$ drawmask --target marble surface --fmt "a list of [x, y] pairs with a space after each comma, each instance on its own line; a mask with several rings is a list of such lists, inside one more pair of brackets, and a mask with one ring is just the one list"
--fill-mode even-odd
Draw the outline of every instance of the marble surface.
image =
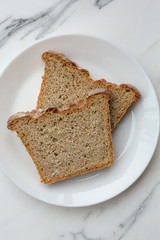
[[[134, 56], [141, 64], [149, 76], [156, 90], [159, 99], [160, 96], [160, 72], [159, 68], [160, 46], [160, 0], [57, 0], [36, 0], [34, 1], [6, 0], [1, 4], [0, 13], [0, 74], [11, 60], [23, 50], [41, 39], [62, 34], [75, 33], [81, 33], [100, 37], [109, 41], [117, 45]], [[101, 204], [89, 207], [81, 208], [67, 208], [52, 206], [34, 199], [16, 187], [0, 169], [0, 239], [7, 240], [26, 240], [30, 239], [39, 240], [126, 240], [148, 240], [152, 239], [156, 240], [160, 239], [160, 229], [159, 225], [160, 213], [160, 150], [158, 141], [158, 146], [148, 167], [136, 183], [123, 193], [116, 197]]]

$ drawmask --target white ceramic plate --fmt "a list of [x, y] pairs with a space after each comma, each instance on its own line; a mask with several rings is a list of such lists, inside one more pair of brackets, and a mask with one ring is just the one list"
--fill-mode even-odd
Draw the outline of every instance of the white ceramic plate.
[[[0, 81], [0, 149], [1, 157], [0, 162], [3, 169], [13, 182], [23, 190], [37, 199], [56, 205], [75, 207], [92, 205], [112, 198], [128, 188], [142, 173], [150, 161], [155, 149], [157, 143], [159, 131], [159, 109], [156, 95], [152, 85], [146, 74], [136, 61], [120, 49], [108, 42], [97, 38], [87, 36], [75, 35], [66, 35], [45, 40], [34, 45], [23, 52], [11, 62], [2, 75]], [[113, 134], [114, 149], [115, 155], [115, 162], [111, 167], [79, 176], [60, 182], [54, 184], [46, 185], [40, 182], [40, 178], [32, 161], [21, 142], [15, 133], [11, 133], [6, 127], [8, 117], [18, 111], [24, 111], [31, 110], [36, 107], [36, 102], [39, 91], [44, 68], [44, 64], [41, 60], [41, 54], [48, 50], [53, 50], [64, 53], [72, 60], [76, 62], [83, 68], [88, 69], [94, 79], [104, 78], [116, 84], [126, 83], [134, 85], [141, 93], [142, 99], [137, 103], [132, 105], [125, 116], [117, 126]]]

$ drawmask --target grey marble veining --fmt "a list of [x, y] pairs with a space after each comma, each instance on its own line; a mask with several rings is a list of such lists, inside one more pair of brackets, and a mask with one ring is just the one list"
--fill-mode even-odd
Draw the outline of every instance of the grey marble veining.
[[0, 25], [4, 23], [12, 17], [8, 17], [6, 18], [0, 22]]
[[[70, 234], [64, 235], [59, 235], [57, 240], [62, 240], [64, 239], [77, 240], [75, 239], [79, 240], [77, 239], [82, 240], [105, 240], [105, 239], [100, 237], [96, 238], [92, 238], [88, 237], [87, 236], [84, 232], [80, 231], [82, 232], [73, 233], [71, 232]], [[49, 239], [52, 240], [54, 239]]]
[[[7, 176], [0, 170], [0, 182], [1, 196], [0, 200], [1, 206], [0, 229], [0, 239], [6, 240], [11, 239], [15, 240], [20, 239], [26, 240], [34, 238], [34, 240], [124, 240], [144, 240], [156, 240], [160, 239], [160, 229], [159, 225], [160, 207], [160, 179], [159, 175], [160, 169], [160, 162], [159, 160], [160, 150], [158, 146], [153, 157], [152, 163], [148, 166], [147, 170], [129, 191], [125, 191], [115, 198], [105, 203], [80, 209], [63, 208], [54, 206], [40, 202], [24, 193], [11, 183]], [[8, 63], [19, 51], [23, 51], [28, 44], [35, 43], [35, 38], [42, 38], [56, 29], [59, 28], [58, 34], [68, 33], [77, 27], [77, 32], [84, 34], [91, 34], [107, 40], [119, 46], [137, 58], [147, 72], [160, 97], [160, 78], [159, 63], [160, 47], [159, 38], [160, 16], [159, 12], [160, 6], [160, 1], [156, 0], [137, 0], [131, 1], [125, 0], [121, 1], [105, 0], [77, 0], [73, 1], [69, 0], [55, 0], [46, 2], [39, 0], [41, 6], [45, 5], [45, 9], [39, 10], [32, 0], [25, 1], [21, 4], [20, 15], [16, 5], [18, 1], [5, 0], [1, 9], [0, 28], [0, 44], [6, 44], [0, 49], [1, 53], [1, 69], [3, 69]], [[73, 17], [73, 21], [67, 21], [68, 17]], [[32, 13], [27, 11], [32, 5]], [[84, 18], [85, 26], [81, 23]], [[3, 12], [5, 8], [7, 12]], [[12, 12], [13, 15], [8, 14]]]
[[[145, 209], [147, 209], [149, 203], [152, 199], [153, 195], [156, 190], [160, 185], [160, 181], [155, 184], [155, 185], [148, 195], [146, 197], [133, 212], [130, 216], [129, 216], [122, 222], [118, 225], [117, 226], [113, 232], [113, 234], [112, 236], [114, 240], [123, 240], [123, 239], [136, 222], [140, 216], [144, 213]], [[48, 240], [54, 240], [52, 239], [61, 240], [65, 239], [64, 240], [68, 239], [73, 240], [109, 240], [111, 236], [107, 236], [91, 237], [86, 234], [86, 230], [85, 227], [76, 232], [72, 231], [73, 232], [67, 232], [63, 234], [57, 236], [56, 238], [52, 237]], [[83, 223], [85, 223], [90, 219], [92, 219], [92, 216], [94, 213], [93, 209], [86, 214], [86, 215], [83, 220]], [[105, 210], [105, 208], [104, 207], [100, 205], [99, 209], [96, 215], [94, 215], [96, 218], [97, 220]]]
[[[21, 37], [21, 41], [23, 39], [30, 34], [38, 29], [39, 33], [37, 34], [36, 39], [37, 40], [44, 37], [46, 34], [51, 32], [65, 22], [74, 10], [78, 7], [80, 3], [83, 3], [79, 0], [59, 0], [50, 7], [45, 11], [43, 12], [38, 13], [33, 16], [26, 18], [14, 18], [10, 16], [0, 22], [0, 47], [2, 47], [9, 39], [11, 37], [15, 34], [22, 29], [27, 28], [25, 27], [30, 26], [30, 29], [25, 31], [27, 32]], [[96, 0], [95, 2], [95, 6], [96, 6], [100, 9], [107, 5], [109, 3], [114, 0]]]
[[[62, 1], [57, 1], [54, 5], [50, 7], [45, 11], [37, 14], [28, 18], [19, 18], [15, 19], [11, 17], [7, 17], [7, 18], [0, 22], [0, 47], [7, 42], [8, 39], [20, 30], [25, 27], [29, 25], [30, 25], [30, 30], [26, 32], [23, 38], [25, 37], [32, 32], [38, 29], [40, 30], [36, 37], [36, 39], [38, 39], [43, 38], [45, 34], [47, 34], [50, 30], [54, 31], [53, 30], [56, 24], [58, 25], [58, 26], [64, 22], [75, 8], [75, 3], [79, 1], [77, 0], [60, 0]], [[70, 9], [71, 11], [69, 12], [66, 10]]]
[[141, 203], [137, 209], [122, 223], [119, 224], [119, 227], [122, 231], [122, 233], [118, 239], [118, 240], [122, 240], [123, 238], [131, 228], [137, 220], [138, 218], [143, 212], [146, 208], [148, 204], [148, 203], [157, 187], [160, 185], [160, 180], [159, 182], [155, 184], [155, 185], [151, 191], [147, 196]]
[[112, 1], [114, 0], [96, 0], [95, 4], [100, 10], [102, 8]]

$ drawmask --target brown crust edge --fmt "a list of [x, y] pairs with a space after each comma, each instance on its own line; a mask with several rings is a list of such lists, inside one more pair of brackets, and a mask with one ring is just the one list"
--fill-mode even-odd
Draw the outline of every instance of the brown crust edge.
[[[90, 76], [89, 72], [85, 69], [78, 68], [80, 67], [75, 63], [66, 57], [64, 54], [55, 52], [53, 51], [48, 51], [42, 54], [42, 60], [45, 64], [44, 75], [42, 77], [42, 81], [39, 95], [38, 97], [36, 109], [37, 109], [41, 108], [40, 104], [42, 96], [43, 96], [44, 88], [46, 80], [47, 61], [47, 58], [50, 56], [54, 56], [63, 62], [67, 65], [79, 72], [80, 72], [86, 76], [90, 82], [94, 83], [95, 82], [94, 80], [90, 78]], [[101, 88], [105, 88], [107, 87], [102, 84], [101, 83]]]
[[97, 80], [94, 82], [98, 84], [99, 83], [102, 88], [103, 85], [103, 89], [105, 87], [109, 90], [114, 89], [114, 90], [122, 88], [128, 90], [126, 89], [131, 90], [134, 92], [134, 101], [139, 101], [141, 97], [141, 95], [137, 88], [136, 89], [133, 85], [129, 84], [124, 84], [118, 85], [114, 83], [109, 82], [104, 79], [99, 79], [101, 80]]
[[53, 51], [48, 51], [42, 54], [42, 59], [45, 64], [44, 76], [41, 78], [43, 79], [41, 85], [40, 91], [37, 102], [37, 107], [35, 108], [39, 109], [42, 96], [43, 96], [44, 89], [46, 78], [47, 61], [48, 55], [53, 56], [55, 56], [68, 65], [75, 69], [76, 69], [76, 71], [80, 72], [86, 75], [87, 79], [94, 84], [97, 85], [97, 88], [105, 88], [109, 90], [111, 89], [116, 90], [123, 88], [131, 90], [134, 92], [134, 96], [131, 102], [125, 105], [124, 108], [125, 110], [122, 112], [120, 114], [117, 118], [115, 124], [112, 124], [111, 126], [111, 130], [113, 130], [115, 126], [120, 120], [127, 110], [130, 105], [131, 105], [133, 101], [139, 101], [141, 96], [139, 92], [136, 88], [131, 85], [127, 84], [123, 84], [119, 85], [109, 82], [104, 79], [96, 80], [95, 82], [91, 77], [90, 79], [90, 75], [88, 71], [84, 69], [80, 69], [77, 64], [68, 59], [64, 54], [55, 52]]
[[104, 94], [109, 101], [111, 97], [111, 93], [109, 90], [102, 88], [100, 89], [91, 90], [88, 94], [85, 99], [80, 100], [77, 104], [69, 105], [68, 107], [64, 108], [61, 109], [54, 106], [51, 106], [45, 109], [35, 109], [30, 112], [19, 112], [15, 114], [10, 117], [9, 118], [7, 122], [7, 128], [10, 130], [15, 131], [13, 127], [15, 121], [20, 120], [27, 117], [29, 119], [37, 119], [43, 116], [47, 113], [53, 111], [62, 114], [65, 112], [70, 113], [74, 111], [74, 110], [78, 110], [82, 109], [86, 106], [88, 105], [90, 98], [100, 94]]
[[130, 102], [127, 103], [124, 107], [124, 111], [120, 113], [117, 117], [115, 124], [111, 126], [112, 130], [114, 129], [116, 125], [121, 119], [127, 111], [128, 109], [134, 101], [138, 102], [140, 100], [141, 96], [137, 89], [131, 85], [123, 84], [121, 84], [120, 87], [126, 89], [126, 90], [129, 89], [131, 91], [132, 90], [134, 94], [133, 97]]
[[[97, 90], [93, 90], [88, 93], [88, 97], [84, 100], [80, 100], [78, 103], [67, 108], [62, 110], [55, 107], [50, 107], [45, 110], [39, 111], [38, 109], [30, 112], [20, 113], [13, 115], [9, 118], [7, 124], [7, 128], [12, 131], [16, 131], [27, 151], [31, 157], [37, 169], [40, 176], [42, 182], [46, 184], [48, 184], [63, 180], [72, 177], [92, 171], [104, 168], [110, 166], [114, 161], [114, 156], [112, 139], [110, 121], [109, 106], [110, 105], [106, 103], [108, 119], [107, 117], [108, 123], [107, 128], [109, 133], [108, 138], [109, 136], [109, 141], [112, 159], [106, 164], [104, 164], [98, 167], [94, 167], [94, 168], [88, 170], [78, 171], [73, 174], [71, 174], [62, 178], [56, 178], [54, 177], [48, 181], [49, 180], [44, 179], [40, 169], [36, 161], [34, 156], [30, 151], [28, 147], [25, 143], [22, 136], [15, 130], [14, 125], [17, 120], [21, 120], [25, 118], [32, 119], [36, 119], [40, 118], [48, 113], [52, 111], [62, 114], [66, 112], [70, 113], [76, 110], [82, 110], [85, 106], [86, 108], [91, 98], [99, 94], [102, 94], [106, 96], [106, 99], [108, 102], [111, 97], [111, 93], [108, 90], [104, 89], [99, 89]], [[19, 116], [22, 115], [21, 117]]]
[[114, 129], [116, 125], [124, 115], [130, 106], [131, 106], [132, 102], [136, 101], [137, 103], [140, 100], [141, 96], [141, 95], [137, 89], [133, 86], [128, 84], [123, 84], [119, 85], [113, 84], [109, 82], [108, 83], [105, 79], [101, 79], [101, 80], [94, 81], [100, 84], [103, 84], [104, 87], [105, 85], [107, 89], [113, 91], [111, 90], [116, 90], [117, 88], [117, 90], [122, 88], [133, 92], [133, 97], [129, 103], [128, 101], [124, 107], [124, 111], [120, 113], [117, 117], [115, 124], [112, 124], [111, 127], [112, 132], [113, 130]]
[[49, 181], [43, 180], [42, 179], [43, 183], [48, 184], [54, 183], [59, 181], [63, 180], [76, 176], [83, 174], [88, 173], [92, 171], [97, 171], [95, 170], [103, 169], [103, 168], [111, 166], [113, 163], [113, 161], [111, 161], [106, 164], [100, 165], [102, 166], [92, 168], [88, 170], [78, 171], [73, 174], [68, 175], [62, 178], [53, 178]]

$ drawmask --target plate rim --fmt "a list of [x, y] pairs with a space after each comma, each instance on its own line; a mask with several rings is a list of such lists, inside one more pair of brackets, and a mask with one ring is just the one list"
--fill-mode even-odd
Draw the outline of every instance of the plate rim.
[[101, 199], [101, 201], [95, 201], [89, 204], [90, 203], [86, 204], [85, 203], [76, 205], [72, 203], [73, 204], [60, 203], [56, 202], [52, 202], [39, 196], [35, 194], [35, 195], [28, 190], [24, 190], [22, 185], [21, 184], [16, 182], [8, 173], [3, 165], [0, 160], [0, 166], [1, 168], [10, 180], [19, 188], [24, 192], [33, 197], [43, 202], [49, 203], [49, 204], [62, 207], [74, 207], [72, 208], [79, 207], [85, 207], [95, 205], [101, 203], [102, 203], [115, 197], [122, 193], [135, 183], [143, 173], [146, 169], [152, 158], [157, 146], [159, 137], [160, 125], [160, 111], [158, 97], [152, 82], [147, 74], [137, 59], [135, 59], [132, 55], [122, 48], [111, 42], [103, 38], [92, 35], [84, 34], [59, 34], [59, 35], [48, 37], [38, 41], [32, 44], [23, 50], [10, 60], [6, 66], [3, 70], [0, 75], [0, 81], [3, 76], [12, 63], [18, 58], [30, 49], [35, 47], [37, 45], [52, 39], [68, 37], [81, 37], [90, 39], [94, 39], [100, 41], [102, 41], [113, 47], [119, 51], [123, 54], [130, 58], [141, 71], [145, 77], [146, 80], [149, 84], [152, 89], [153, 92], [155, 97], [155, 103], [157, 110], [157, 132], [155, 138], [155, 143], [152, 151], [148, 159], [148, 160], [144, 166], [142, 171], [139, 172], [128, 184], [126, 183], [125, 187], [124, 187], [109, 197], [104, 198], [106, 199]]

